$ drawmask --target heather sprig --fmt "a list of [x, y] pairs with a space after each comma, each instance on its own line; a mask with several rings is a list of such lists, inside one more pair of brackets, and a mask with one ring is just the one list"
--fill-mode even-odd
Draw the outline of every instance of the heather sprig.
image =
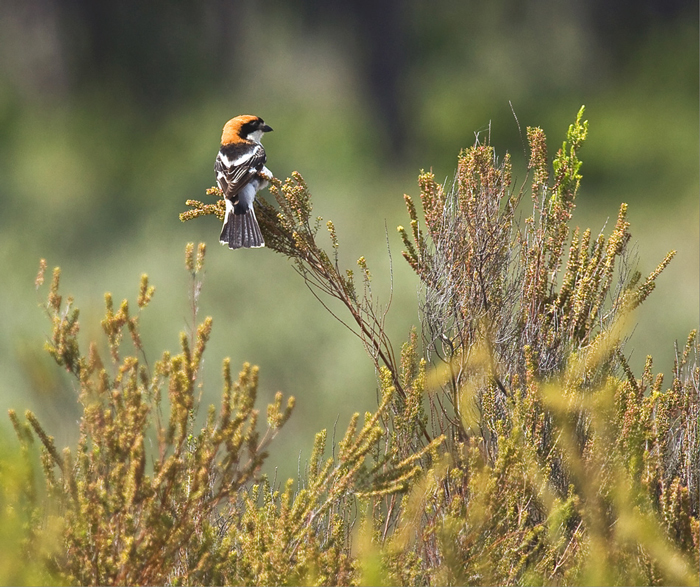
[[[218, 507], [233, 500], [257, 476], [266, 456], [266, 448], [291, 416], [294, 400], [290, 397], [285, 408], [280, 393], [268, 408], [268, 427], [262, 436], [258, 430], [258, 412], [255, 408], [258, 383], [257, 368], [246, 363], [235, 381], [231, 378], [229, 359], [224, 361], [224, 390], [220, 409], [210, 406], [204, 426], [197, 432], [195, 416], [199, 409], [198, 389], [202, 360], [212, 329], [212, 318], [205, 318], [190, 338], [182, 333], [179, 354], [164, 353], [149, 372], [139, 331], [139, 317], [155, 293], [146, 276], [142, 276], [137, 303], [139, 314], [131, 315], [126, 299], [115, 309], [111, 294], [105, 294], [106, 310], [102, 324], [111, 361], [105, 363], [94, 343], [84, 356], [79, 343], [78, 309], [73, 309], [70, 297], [63, 308], [59, 288], [60, 271], [56, 268], [45, 307], [54, 328], [47, 347], [53, 359], [75, 377], [83, 413], [77, 449], [59, 451], [34, 414], [27, 411], [26, 418], [42, 448], [42, 462], [49, 496], [59, 504], [63, 525], [64, 551], [52, 563], [67, 583], [120, 584], [165, 583], [176, 566], [184, 578], [202, 568], [210, 554], [197, 547], [210, 531]], [[203, 270], [205, 247], [200, 245], [195, 260], [191, 244], [186, 249], [186, 265], [194, 277]], [[32, 437], [12, 412], [12, 422], [24, 443]], [[134, 349], [143, 358], [124, 350], [123, 335], [128, 330]], [[161, 418], [163, 392], [167, 397], [167, 419]]]

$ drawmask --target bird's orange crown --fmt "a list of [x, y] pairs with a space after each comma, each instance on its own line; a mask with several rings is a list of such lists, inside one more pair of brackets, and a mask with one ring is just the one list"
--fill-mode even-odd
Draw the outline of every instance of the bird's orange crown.
[[251, 115], [239, 115], [228, 121], [224, 126], [221, 139], [221, 144], [224, 145], [237, 142], [247, 141], [247, 135], [252, 131], [266, 126], [264, 122], [260, 117]]

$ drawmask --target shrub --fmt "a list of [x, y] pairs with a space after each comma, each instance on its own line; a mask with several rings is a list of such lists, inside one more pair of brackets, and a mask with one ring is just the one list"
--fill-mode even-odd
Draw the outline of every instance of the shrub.
[[[200, 364], [213, 323], [208, 317], [191, 337], [182, 334], [180, 355], [163, 354], [151, 367], [139, 337], [138, 319], [155, 292], [143, 276], [134, 316], [125, 300], [116, 312], [108, 293], [103, 325], [110, 357], [105, 362], [93, 343], [84, 356], [78, 342], [78, 311], [59, 297], [59, 270], [55, 270], [45, 307], [54, 327], [47, 351], [76, 379], [83, 411], [76, 457], [68, 448], [61, 452], [30, 412], [26, 424], [10, 413], [25, 454], [35, 436], [39, 438], [48, 499], [42, 502], [25, 483], [23, 505], [30, 518], [28, 547], [57, 531], [63, 539], [57, 550], [35, 548], [44, 570], [68, 583], [275, 584], [696, 584], [699, 545], [698, 342], [695, 330], [679, 350], [668, 389], [648, 358], [640, 378], [635, 377], [624, 355], [624, 322], [653, 290], [656, 279], [673, 257], [672, 251], [646, 279], [629, 269], [627, 207], [623, 203], [609, 236], [570, 228], [581, 175], [579, 153], [589, 130], [581, 109], [550, 169], [544, 132], [528, 128], [530, 192], [512, 188], [510, 158], [497, 159], [493, 147], [478, 143], [460, 153], [456, 178], [450, 187], [438, 184], [431, 172], [419, 174], [421, 215], [411, 197], [405, 196], [410, 228], [399, 227], [405, 257], [421, 283], [420, 336], [414, 329], [399, 353], [383, 327], [387, 310], [374, 299], [371, 273], [363, 256], [358, 260], [359, 274], [339, 264], [339, 239], [332, 221], [325, 223], [330, 253], [316, 241], [324, 221], [314, 214], [308, 187], [299, 173], [271, 188], [278, 207], [261, 200], [256, 209], [268, 248], [286, 256], [325, 309], [328, 295], [348, 310], [340, 319], [360, 337], [378, 374], [381, 401], [375, 414], [354, 415], [330, 458], [325, 459], [326, 431], [317, 433], [304, 479], [274, 488], [258, 471], [270, 442], [292, 414], [293, 397], [284, 408], [281, 393], [267, 409], [266, 432], [258, 432], [257, 369], [245, 364], [235, 383], [225, 360], [221, 408], [209, 407], [204, 428], [196, 427]], [[195, 317], [205, 248], [187, 245], [186, 266], [191, 275]], [[225, 211], [220, 191], [212, 187], [213, 205], [191, 200], [182, 220]], [[532, 208], [523, 222], [517, 221], [520, 210]], [[123, 351], [128, 331], [133, 354]]]

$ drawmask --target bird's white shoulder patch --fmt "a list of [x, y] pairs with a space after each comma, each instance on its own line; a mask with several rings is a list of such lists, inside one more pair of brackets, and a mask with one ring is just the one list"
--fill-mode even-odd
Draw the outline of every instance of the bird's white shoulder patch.
[[218, 156], [221, 161], [225, 167], [229, 169], [243, 165], [249, 161], [255, 153], [255, 150], [250, 150], [243, 153], [235, 159], [231, 159], [224, 153], [220, 152]]

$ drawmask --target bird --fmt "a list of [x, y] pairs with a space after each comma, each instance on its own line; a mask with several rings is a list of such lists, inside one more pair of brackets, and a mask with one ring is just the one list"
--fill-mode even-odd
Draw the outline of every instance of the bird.
[[224, 125], [221, 140], [221, 146], [216, 158], [214, 167], [217, 183], [225, 198], [225, 215], [219, 243], [226, 245], [231, 249], [265, 247], [264, 241], [255, 214], [253, 205], [257, 192], [265, 188], [273, 177], [272, 173], [265, 165], [267, 160], [265, 151], [260, 141], [263, 134], [273, 130], [261, 117], [250, 115], [240, 115], [231, 119]]

